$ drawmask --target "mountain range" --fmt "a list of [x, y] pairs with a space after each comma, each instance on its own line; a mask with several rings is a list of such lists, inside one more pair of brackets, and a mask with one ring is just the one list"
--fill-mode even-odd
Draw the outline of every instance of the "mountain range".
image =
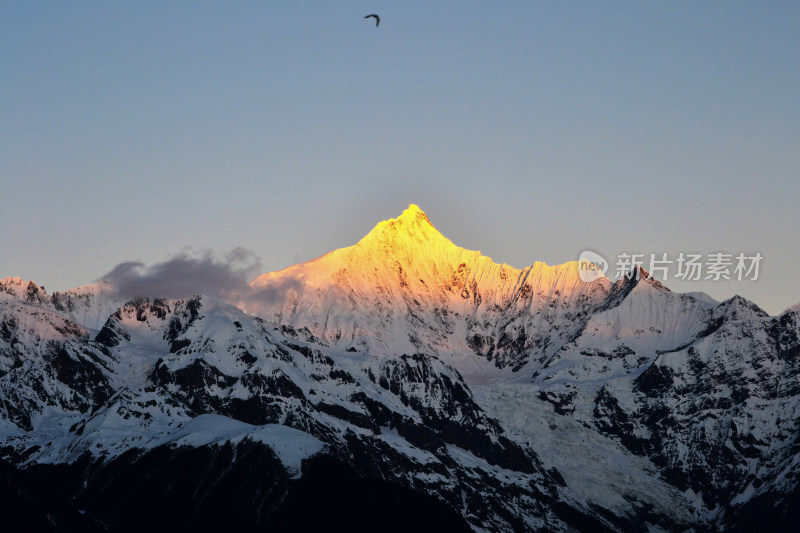
[[740, 296], [719, 303], [701, 295], [675, 293], [640, 269], [619, 280], [582, 281], [576, 261], [553, 267], [539, 262], [520, 270], [457, 246], [439, 233], [419, 207], [412, 205], [397, 218], [381, 222], [355, 245], [250, 281], [246, 298], [221, 300], [201, 293], [188, 298], [122, 297], [110, 280], [50, 295], [35, 282], [9, 277], [0, 282], [0, 521], [17, 529], [66, 531], [209, 530], [232, 526], [269, 530], [340, 526], [358, 530], [457, 529], [482, 531], [709, 531], [792, 530], [800, 514], [800, 305], [773, 317]]

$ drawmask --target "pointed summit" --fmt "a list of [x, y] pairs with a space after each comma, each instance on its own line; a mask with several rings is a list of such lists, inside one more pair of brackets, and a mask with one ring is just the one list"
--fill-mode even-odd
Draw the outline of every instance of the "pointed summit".
[[421, 252], [420, 247], [429, 248], [450, 248], [455, 246], [450, 240], [445, 237], [435, 228], [426, 214], [415, 204], [410, 204], [408, 208], [403, 211], [399, 217], [380, 222], [364, 237], [356, 245], [360, 249], [376, 247], [388, 251], [393, 250], [411, 252], [409, 251]]
[[395, 223], [406, 226], [409, 230], [414, 229], [435, 229], [427, 215], [417, 205], [412, 203], [397, 218], [384, 221], [375, 226], [376, 228], [381, 226], [383, 224], [387, 224], [391, 225]]
[[50, 298], [46, 292], [44, 287], [37, 284], [33, 281], [26, 281], [19, 277], [6, 277], [0, 280], [0, 299], [11, 298], [28, 303], [48, 303]]
[[406, 220], [413, 219], [411, 220], [423, 219], [430, 224], [430, 222], [427, 216], [421, 209], [418, 205], [412, 203], [404, 210], [398, 218], [398, 220]]

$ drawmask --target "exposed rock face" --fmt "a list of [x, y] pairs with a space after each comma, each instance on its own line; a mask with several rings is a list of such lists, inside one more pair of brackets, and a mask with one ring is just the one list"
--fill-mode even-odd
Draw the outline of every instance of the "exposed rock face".
[[[554, 359], [535, 375], [532, 385], [555, 408], [609, 436], [635, 454], [648, 458], [660, 471], [660, 476], [680, 491], [693, 493], [708, 511], [706, 518], [715, 527], [730, 527], [740, 519], [740, 509], [754, 497], [763, 495], [780, 506], [797, 487], [800, 401], [798, 322], [796, 310], [772, 318], [751, 303], [737, 296], [707, 311], [689, 301], [687, 297], [654, 289], [640, 283], [618, 307], [593, 317], [580, 337], [562, 348]], [[640, 327], [646, 323], [654, 324], [650, 330]]]

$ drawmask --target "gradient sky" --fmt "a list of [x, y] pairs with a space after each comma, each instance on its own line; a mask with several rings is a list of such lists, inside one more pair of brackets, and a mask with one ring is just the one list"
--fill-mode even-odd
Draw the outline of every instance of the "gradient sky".
[[[573, 260], [587, 247], [614, 261], [618, 251], [762, 253], [758, 282], [667, 282], [679, 291], [703, 290], [720, 300], [740, 293], [773, 313], [800, 301], [800, 209], [800, 2], [438, 2], [405, 0], [349, 2], [0, 2], [0, 274], [33, 279], [51, 291], [92, 282], [124, 261], [163, 262], [188, 247], [222, 253], [241, 246], [260, 256], [263, 271], [276, 270], [356, 242], [380, 220], [397, 216], [411, 202], [419, 204], [439, 230], [457, 244], [520, 268], [539, 260], [552, 264]], [[380, 13], [381, 26], [362, 16]]]

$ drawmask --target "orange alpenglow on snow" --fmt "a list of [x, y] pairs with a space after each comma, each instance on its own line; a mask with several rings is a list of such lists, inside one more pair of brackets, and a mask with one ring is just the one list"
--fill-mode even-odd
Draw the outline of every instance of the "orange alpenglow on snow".
[[[438, 231], [419, 207], [413, 203], [399, 217], [380, 222], [355, 245], [333, 251], [316, 259], [257, 277], [250, 285], [264, 296], [246, 305], [247, 311], [274, 322], [298, 328], [307, 328], [314, 336], [336, 343], [367, 343], [373, 351], [394, 350], [411, 350], [422, 345], [441, 351], [464, 350], [464, 332], [456, 333], [449, 317], [456, 316], [479, 320], [482, 315], [510, 312], [532, 314], [549, 306], [565, 307], [580, 299], [605, 297], [612, 283], [604, 277], [587, 284], [579, 278], [577, 261], [554, 266], [539, 262], [523, 269], [495, 263], [479, 252], [459, 248]], [[451, 333], [437, 333], [433, 339], [416, 339], [412, 333], [408, 346], [383, 346], [381, 337], [397, 337], [389, 334], [408, 321], [429, 324], [444, 324], [443, 328], [431, 328]], [[372, 310], [368, 325], [361, 311]]]
[[573, 292], [584, 284], [578, 276], [577, 261], [553, 266], [538, 261], [528, 268], [518, 269], [505, 264], [494, 263], [490, 257], [456, 246], [433, 226], [428, 217], [417, 205], [411, 204], [399, 217], [380, 222], [355, 245], [335, 250], [316, 259], [257, 277], [250, 283], [254, 288], [287, 285], [297, 288], [298, 282], [304, 289], [329, 290], [336, 286], [358, 289], [363, 293], [382, 294], [398, 292], [435, 296], [438, 300], [453, 293], [458, 287], [457, 300], [464, 300], [466, 293], [483, 296], [500, 293], [510, 297], [525, 284], [536, 283], [531, 288], [547, 288], [560, 293]]

